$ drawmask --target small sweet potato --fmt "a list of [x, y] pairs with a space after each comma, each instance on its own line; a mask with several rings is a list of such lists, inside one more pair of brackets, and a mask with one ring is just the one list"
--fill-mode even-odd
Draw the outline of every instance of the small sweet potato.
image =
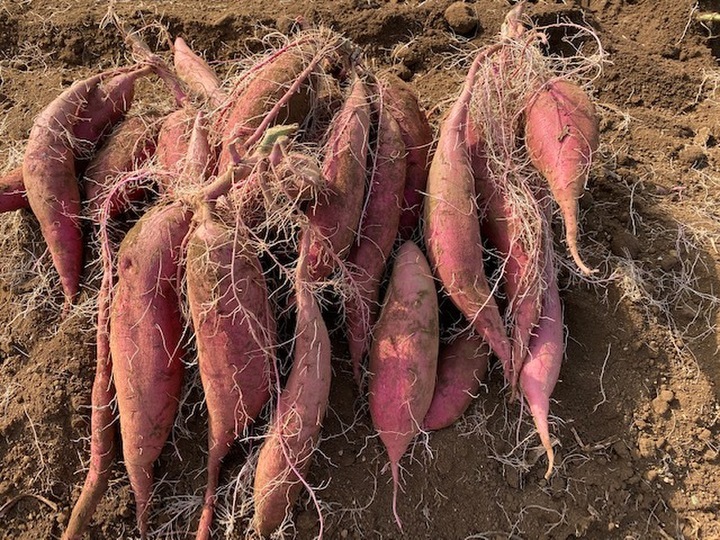
[[592, 101], [579, 86], [569, 81], [561, 79], [549, 82], [531, 98], [525, 112], [525, 140], [530, 157], [534, 165], [546, 179], [564, 220], [567, 246], [576, 264], [585, 275], [593, 271], [583, 262], [579, 254], [577, 242], [578, 228], [578, 198], [582, 195], [588, 176], [593, 156], [599, 144], [599, 124]]
[[463, 333], [449, 344], [440, 348], [437, 373], [437, 380], [431, 404], [423, 420], [423, 429], [432, 431], [442, 429], [455, 423], [464, 413], [470, 405], [477, 394], [488, 371], [489, 349], [481, 337], [474, 334]]
[[18, 166], [0, 178], [0, 213], [12, 211], [29, 207], [29, 203], [27, 199], [23, 177], [22, 166]]

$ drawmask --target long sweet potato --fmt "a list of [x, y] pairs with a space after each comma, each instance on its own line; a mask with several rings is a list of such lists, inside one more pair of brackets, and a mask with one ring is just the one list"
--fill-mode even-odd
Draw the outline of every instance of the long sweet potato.
[[7, 212], [29, 207], [29, 203], [26, 194], [21, 165], [6, 174], [0, 178], [0, 213]]
[[353, 243], [348, 257], [353, 280], [360, 295], [351, 297], [346, 307], [346, 321], [348, 345], [356, 383], [361, 381], [361, 361], [368, 347], [371, 329], [378, 317], [380, 283], [387, 261], [398, 233], [406, 175], [406, 153], [399, 125], [394, 119], [388, 106], [381, 98], [385, 93], [381, 91], [381, 97], [377, 112], [378, 121], [376, 142], [368, 190], [357, 241]]
[[[110, 135], [87, 166], [83, 176], [84, 192], [90, 214], [95, 216], [104, 203], [115, 179], [121, 174], [131, 171], [143, 165], [155, 152], [158, 125], [154, 122], [149, 123], [136, 115], [125, 119]], [[129, 202], [142, 198], [145, 190], [136, 186], [117, 193], [107, 206], [110, 218], [114, 217], [126, 209]]]
[[593, 156], [599, 144], [599, 126], [593, 103], [581, 88], [569, 81], [560, 79], [548, 83], [532, 97], [525, 111], [525, 140], [531, 160], [547, 181], [553, 196], [560, 209], [564, 221], [567, 246], [576, 264], [585, 275], [593, 271], [584, 263], [579, 254], [577, 242], [578, 228], [578, 209], [577, 200], [581, 195], [587, 180]]
[[264, 277], [257, 257], [247, 246], [238, 232], [225, 226], [206, 208], [188, 242], [187, 269], [187, 292], [198, 352], [198, 364], [208, 412], [208, 480], [204, 505], [197, 533], [197, 539], [209, 539], [221, 462], [229, 450], [230, 445], [255, 419], [270, 396], [269, 377], [275, 344], [275, 325]]
[[558, 379], [564, 353], [564, 329], [561, 304], [553, 260], [552, 246], [548, 243], [545, 255], [546, 258], [544, 276], [548, 286], [544, 292], [540, 322], [536, 328], [530, 342], [529, 351], [519, 376], [520, 388], [530, 410], [542, 444], [548, 455], [548, 467], [545, 478], [549, 478], [552, 473], [554, 464], [554, 452], [549, 433], [548, 419], [551, 396]]
[[382, 84], [385, 91], [384, 95], [387, 106], [400, 127], [401, 136], [406, 148], [407, 156], [407, 166], [402, 213], [400, 219], [399, 231], [402, 239], [410, 239], [417, 228], [422, 211], [423, 198], [426, 187], [430, 163], [430, 151], [433, 140], [433, 134], [426, 115], [421, 109], [416, 95], [409, 85], [394, 75], [388, 74], [382, 77]]
[[308, 264], [314, 280], [328, 276], [333, 269], [335, 257], [346, 258], [354, 238], [361, 218], [367, 172], [367, 161], [370, 107], [365, 82], [358, 77], [352, 84], [349, 96], [334, 121], [323, 163], [323, 175], [327, 182], [327, 191], [307, 212], [309, 220], [316, 233], [308, 254]]
[[488, 165], [486, 142], [482, 139], [476, 119], [470, 119], [467, 126], [467, 137], [475, 183], [475, 191], [481, 216], [481, 231], [494, 250], [497, 256], [507, 300], [507, 320], [511, 328], [512, 344], [511, 379], [506, 381], [511, 385], [512, 395], [515, 395], [519, 375], [527, 352], [532, 331], [537, 324], [540, 316], [541, 296], [542, 263], [539, 259], [543, 227], [538, 205], [531, 191], [523, 186], [514, 186], [514, 199], [510, 195], [508, 178], [495, 176]]
[[433, 399], [438, 358], [439, 338], [438, 301], [433, 278], [425, 256], [413, 242], [407, 241], [400, 248], [395, 259], [388, 289], [380, 315], [374, 330], [374, 339], [370, 352], [369, 406], [373, 424], [387, 450], [393, 476], [393, 512], [399, 527], [401, 523], [397, 510], [397, 495], [399, 484], [399, 462], [411, 442], [416, 435]]
[[437, 372], [437, 378], [432, 401], [422, 423], [423, 429], [432, 431], [442, 429], [451, 425], [461, 417], [470, 405], [477, 394], [488, 370], [489, 350], [486, 344], [479, 335], [464, 333], [452, 342], [440, 349]]
[[219, 106], [224, 102], [227, 97], [221, 87], [221, 81], [209, 65], [197, 54], [191, 49], [182, 37], [176, 37], [173, 47], [173, 59], [175, 71], [179, 78], [189, 86], [190, 90], [196, 94], [207, 98], [213, 106]]
[[511, 348], [498, 307], [491, 293], [483, 268], [483, 253], [472, 169], [467, 140], [468, 107], [478, 65], [484, 60], [479, 54], [468, 74], [461, 94], [442, 123], [439, 140], [429, 173], [424, 211], [425, 241], [433, 270], [454, 303], [501, 360], [507, 381], [512, 379]]
[[80, 197], [76, 173], [75, 159], [80, 153], [76, 141], [80, 139], [94, 145], [107, 128], [124, 114], [131, 102], [136, 78], [147, 73], [147, 68], [112, 70], [75, 83], [62, 93], [41, 112], [35, 120], [26, 147], [23, 164], [23, 177], [29, 203], [38, 221], [60, 279], [65, 296], [66, 307], [73, 302], [78, 292], [83, 256], [82, 236], [78, 219], [80, 208]]
[[322, 423], [328, 405], [331, 376], [331, 352], [328, 332], [316, 300], [308, 286], [309, 272], [307, 256], [310, 239], [308, 232], [303, 239], [295, 278], [296, 320], [293, 365], [288, 379], [277, 404], [268, 434], [260, 451], [254, 482], [254, 495], [255, 513], [252, 520], [252, 528], [262, 536], [267, 537], [280, 526], [291, 510], [303, 486], [307, 484], [304, 478], [310, 465], [311, 458], [317, 444]]
[[120, 420], [124, 460], [136, 501], [137, 525], [142, 538], [146, 538], [149, 500], [153, 481], [153, 464], [159, 455], [171, 430], [178, 407], [184, 370], [181, 358], [183, 353], [182, 341], [183, 325], [178, 298], [180, 270], [178, 265], [184, 240], [189, 230], [192, 213], [179, 202], [153, 208], [133, 227], [121, 244], [118, 256], [118, 283], [115, 291], [110, 314], [110, 347]]
[[112, 466], [116, 453], [115, 415], [112, 406], [115, 396], [115, 388], [112, 378], [112, 360], [110, 354], [109, 330], [110, 294], [112, 283], [112, 275], [109, 271], [104, 274], [98, 297], [98, 310], [96, 340], [96, 369], [91, 398], [92, 409], [91, 418], [90, 460], [88, 473], [78, 500], [74, 506], [66, 529], [61, 540], [80, 540], [91, 519], [98, 504], [107, 489]]

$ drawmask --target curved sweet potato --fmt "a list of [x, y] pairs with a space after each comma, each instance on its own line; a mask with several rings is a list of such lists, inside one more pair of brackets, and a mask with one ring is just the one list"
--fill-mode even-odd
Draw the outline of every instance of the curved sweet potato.
[[399, 231], [402, 239], [410, 239], [417, 228], [420, 219], [430, 164], [430, 151], [433, 140], [433, 134], [426, 115], [421, 109], [416, 95], [409, 85], [394, 75], [388, 74], [382, 77], [382, 84], [385, 91], [384, 96], [388, 108], [400, 127], [401, 136], [407, 150], [407, 169], [402, 213], [400, 218]]
[[333, 123], [323, 163], [323, 174], [327, 183], [327, 191], [318, 201], [307, 210], [308, 218], [315, 231], [308, 253], [308, 265], [313, 279], [321, 279], [330, 274], [334, 266], [334, 257], [346, 258], [354, 238], [361, 218], [367, 172], [367, 161], [370, 107], [365, 82], [358, 77], [352, 84], [349, 96]]
[[475, 183], [472, 170], [467, 138], [468, 107], [478, 65], [484, 59], [478, 56], [468, 74], [462, 92], [442, 124], [438, 144], [428, 176], [427, 195], [424, 206], [424, 231], [429, 260], [437, 277], [453, 302], [489, 345], [502, 362], [506, 379], [512, 381], [511, 348], [498, 307], [491, 293], [483, 268], [483, 253], [475, 192]]
[[179, 78], [189, 86], [190, 90], [196, 94], [206, 98], [215, 106], [221, 105], [227, 97], [221, 88], [221, 81], [212, 69], [200, 56], [195, 53], [181, 37], [176, 37], [173, 47], [173, 59], [175, 71]]
[[594, 106], [582, 89], [569, 81], [560, 79], [549, 83], [532, 97], [525, 111], [525, 140], [530, 157], [534, 165], [546, 179], [564, 220], [567, 246], [576, 264], [585, 275], [593, 271], [582, 261], [577, 247], [578, 224], [578, 211], [577, 200], [581, 195], [587, 180], [593, 156], [599, 144], [599, 126]]
[[356, 382], [361, 382], [361, 361], [368, 347], [371, 329], [378, 316], [380, 283], [387, 261], [398, 233], [406, 175], [406, 153], [399, 125], [394, 119], [386, 103], [377, 112], [378, 117], [377, 136], [368, 190], [357, 241], [352, 246], [348, 256], [353, 280], [358, 287], [359, 296], [351, 297], [346, 307], [346, 324], [349, 350]]

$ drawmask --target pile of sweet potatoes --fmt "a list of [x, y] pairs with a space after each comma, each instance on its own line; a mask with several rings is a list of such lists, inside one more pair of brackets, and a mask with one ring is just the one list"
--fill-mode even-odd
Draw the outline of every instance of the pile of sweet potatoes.
[[[62, 538], [81, 539], [104, 492], [119, 448], [135, 498], [138, 534], [148, 536], [154, 463], [163, 451], [176, 419], [187, 364], [196, 361], [207, 407], [208, 479], [196, 538], [210, 538], [222, 462], [233, 444], [250, 432], [264, 436], [254, 465], [253, 510], [246, 527], [266, 538], [291, 519], [293, 506], [304, 488], [316, 499], [306, 477], [319, 441], [332, 383], [331, 312], [339, 310], [357, 387], [367, 398], [372, 422], [388, 452], [395, 488], [393, 510], [400, 526], [396, 505], [400, 460], [417, 433], [451, 426], [466, 411], [496, 356], [511, 398], [526, 401], [548, 456], [548, 476], [554, 467], [547, 417], [564, 350], [562, 313], [550, 225], [553, 198], [563, 216], [568, 247], [581, 272], [590, 272], [577, 248], [577, 205], [598, 141], [598, 124], [591, 101], [576, 84], [554, 71], [538, 49], [538, 35], [523, 28], [521, 3], [509, 13], [498, 41], [477, 53], [460, 94], [440, 124], [438, 141], [411, 88], [393, 75], [375, 73], [362, 60], [353, 44], [330, 30], [305, 30], [247, 65], [226, 82], [179, 37], [172, 45], [172, 65], [150, 51], [136, 34], [126, 34], [137, 63], [95, 75], [68, 88], [35, 119], [21, 167], [0, 179], [0, 212], [28, 208], [37, 219], [61, 282], [67, 312], [80, 295], [97, 295], [97, 370], [92, 391], [90, 470]], [[159, 76], [177, 107], [153, 113], [132, 108], [136, 81]], [[444, 322], [438, 298], [446, 295], [465, 318], [451, 343], [441, 343]], [[102, 276], [91, 276], [87, 235], [99, 237]], [[335, 293], [331, 308], [317, 293], [328, 289]]]

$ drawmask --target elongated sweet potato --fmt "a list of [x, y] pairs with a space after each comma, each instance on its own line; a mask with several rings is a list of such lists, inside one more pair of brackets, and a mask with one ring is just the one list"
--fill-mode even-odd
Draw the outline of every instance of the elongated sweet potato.
[[195, 53], [181, 37], [176, 37], [173, 48], [173, 59], [175, 71], [179, 78], [186, 83], [192, 92], [208, 99], [213, 106], [218, 106], [222, 104], [227, 97], [221, 87], [221, 81], [212, 69], [199, 55]]
[[438, 300], [431, 272], [424, 255], [416, 245], [407, 240], [400, 248], [394, 263], [389, 285], [379, 319], [374, 329], [374, 339], [370, 353], [369, 406], [373, 424], [387, 450], [391, 466], [394, 486], [393, 493], [393, 513], [400, 528], [401, 524], [397, 509], [397, 495], [399, 484], [399, 462], [411, 442], [418, 433], [433, 398], [437, 368], [439, 339]]
[[506, 381], [511, 385], [512, 396], [515, 396], [518, 379], [527, 352], [532, 331], [540, 318], [542, 266], [540, 259], [543, 225], [538, 204], [530, 190], [518, 185], [514, 186], [514, 199], [510, 197], [508, 179], [495, 177], [488, 166], [486, 147], [474, 118], [467, 124], [467, 134], [478, 206], [481, 216], [481, 233], [491, 244], [497, 256], [508, 304], [506, 319], [511, 329], [512, 343], [511, 379]]
[[356, 382], [361, 382], [361, 362], [370, 342], [370, 331], [376, 320], [379, 307], [379, 294], [380, 282], [389, 256], [398, 233], [406, 175], [406, 152], [399, 125], [394, 119], [387, 104], [383, 104], [381, 91], [381, 98], [377, 113], [378, 120], [376, 145], [371, 169], [369, 186], [357, 241], [353, 243], [348, 258], [353, 279], [358, 288], [359, 296], [351, 297], [346, 307], [346, 324], [349, 350]]
[[73, 509], [66, 529], [61, 540], [80, 540], [91, 519], [98, 504], [107, 489], [112, 464], [116, 454], [115, 416], [112, 406], [116, 394], [112, 376], [113, 367], [110, 354], [109, 333], [110, 293], [112, 282], [111, 272], [105, 272], [98, 296], [98, 310], [96, 340], [96, 369], [91, 398], [92, 409], [91, 418], [90, 460], [88, 473], [79, 498]]
[[21, 165], [6, 174], [0, 178], [0, 213], [7, 212], [29, 207], [29, 203], [26, 194]]
[[[105, 130], [122, 116], [131, 102], [136, 78], [146, 73], [146, 68], [115, 70], [116, 71], [96, 75], [75, 83], [62, 93], [41, 112], [35, 120], [26, 147], [23, 164], [23, 177], [29, 203], [38, 221], [60, 279], [65, 296], [66, 308], [78, 294], [83, 255], [82, 236], [78, 220], [80, 209], [80, 197], [76, 173], [75, 159], [78, 153], [76, 141], [80, 139], [94, 145]], [[74, 140], [69, 139], [70, 134], [74, 136]], [[102, 86], [108, 79], [107, 86]]]
[[142, 538], [146, 538], [149, 500], [153, 481], [153, 464], [159, 455], [171, 430], [178, 407], [184, 370], [182, 359], [183, 349], [181, 341], [183, 326], [178, 297], [180, 272], [178, 265], [184, 240], [189, 231], [191, 212], [179, 203], [151, 208], [131, 230], [121, 244], [118, 256], [118, 282], [112, 302], [110, 328], [110, 347], [120, 420], [124, 460], [135, 498], [138, 529]]
[[464, 333], [452, 342], [440, 349], [437, 372], [437, 378], [432, 401], [422, 423], [423, 429], [432, 431], [442, 429], [455, 423], [464, 413], [470, 405], [477, 394], [488, 370], [489, 348], [479, 335]]
[[256, 255], [246, 246], [240, 233], [225, 226], [206, 209], [203, 213], [188, 243], [187, 268], [187, 292], [198, 352], [198, 364], [208, 412], [209, 427], [208, 438], [208, 480], [204, 505], [197, 533], [197, 539], [209, 539], [221, 462], [233, 441], [252, 423], [270, 398], [269, 383], [275, 344], [275, 324], [261, 267]]
[[433, 134], [426, 115], [421, 109], [416, 95], [409, 85], [394, 75], [383, 75], [382, 84], [385, 91], [384, 96], [387, 106], [400, 127], [401, 136], [406, 148], [407, 156], [407, 166], [403, 205], [399, 228], [401, 238], [410, 239], [417, 228], [422, 211], [422, 205], [430, 164], [430, 151], [433, 140]]
[[[84, 192], [90, 214], [95, 216], [104, 203], [109, 191], [118, 176], [142, 166], [155, 152], [158, 125], [154, 122], [147, 123], [145, 119], [135, 116], [125, 119], [111, 134], [89, 163], [83, 175]], [[127, 209], [128, 203], [142, 198], [145, 190], [137, 186], [117, 192], [107, 206], [109, 213], [108, 217], [112, 218]]]
[[218, 172], [223, 173], [233, 162], [231, 146], [238, 148], [238, 153], [242, 156], [247, 151], [246, 142], [267, 117], [268, 113], [288, 92], [293, 83], [301, 82], [288, 102], [271, 120], [270, 124], [283, 124], [302, 123], [310, 110], [313, 98], [313, 91], [309, 79], [300, 80], [307, 67], [319, 59], [313, 59], [316, 52], [315, 47], [298, 45], [288, 47], [257, 71], [234, 101], [233, 106], [223, 118], [224, 123], [221, 129], [222, 144], [218, 161]]
[[551, 395], [558, 380], [565, 348], [564, 343], [564, 329], [561, 303], [553, 261], [552, 247], [548, 242], [544, 275], [547, 285], [543, 298], [541, 317], [530, 342], [529, 350], [519, 377], [520, 388], [530, 410], [541, 441], [548, 455], [548, 467], [545, 478], [549, 478], [552, 473], [554, 464], [554, 452], [549, 433], [548, 419]]
[[294, 362], [288, 379], [277, 404], [268, 434], [260, 451], [254, 482], [254, 495], [255, 513], [252, 520], [252, 528], [262, 536], [267, 537], [278, 528], [289, 514], [305, 482], [304, 478], [310, 465], [311, 458], [316, 446], [328, 403], [331, 377], [331, 352], [328, 332], [316, 300], [308, 286], [309, 271], [307, 263], [307, 251], [310, 243], [309, 232], [303, 239], [296, 273], [295, 294], [297, 312], [294, 348]]
[[560, 209], [564, 221], [567, 246], [576, 264], [585, 275], [593, 271], [582, 261], [577, 247], [578, 224], [578, 211], [577, 200], [581, 195], [587, 180], [593, 156], [599, 144], [599, 124], [592, 102], [582, 89], [573, 83], [563, 79], [547, 83], [540, 91], [533, 95], [525, 111], [525, 140], [531, 160], [547, 181], [553, 196]]
[[470, 96], [478, 66], [483, 58], [478, 56], [468, 74], [461, 94], [442, 123], [438, 145], [430, 168], [424, 212], [425, 219], [424, 228], [425, 240], [430, 262], [445, 291], [467, 319], [483, 337], [503, 363], [506, 380], [512, 380], [511, 348], [498, 307], [491, 293], [483, 268], [483, 254], [475, 191], [475, 186], [468, 146], [466, 129]]
[[347, 258], [361, 218], [367, 172], [367, 149], [368, 145], [370, 108], [365, 82], [358, 77], [352, 84], [349, 96], [343, 107], [334, 120], [323, 164], [323, 175], [327, 182], [327, 191], [307, 212], [309, 220], [317, 233], [308, 253], [308, 264], [313, 279], [320, 279], [330, 274], [334, 266], [334, 257]]

